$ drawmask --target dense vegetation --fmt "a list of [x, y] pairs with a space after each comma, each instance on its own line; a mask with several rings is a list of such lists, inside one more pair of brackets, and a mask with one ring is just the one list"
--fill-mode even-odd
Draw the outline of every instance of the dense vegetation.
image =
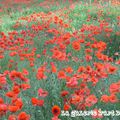
[[[0, 119], [3, 120], [91, 120], [95, 119], [100, 120], [119, 120], [120, 116], [120, 75], [120, 6], [120, 2], [115, 0], [108, 1], [94, 0], [44, 0], [16, 0], [12, 1], [8, 0], [2, 0], [0, 3]], [[95, 111], [97, 115], [81, 116], [76, 112], [83, 111], [89, 111], [91, 110]], [[106, 116], [99, 111], [113, 111], [110, 115]]]

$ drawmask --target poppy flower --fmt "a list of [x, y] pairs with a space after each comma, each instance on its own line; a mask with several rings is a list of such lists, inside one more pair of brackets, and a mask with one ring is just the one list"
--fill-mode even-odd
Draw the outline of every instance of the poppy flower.
[[54, 120], [62, 120], [58, 118], [58, 116], [55, 116], [51, 119]]
[[65, 68], [65, 71], [68, 73], [72, 73], [73, 71], [72, 67], [68, 66], [69, 67]]
[[7, 105], [5, 104], [0, 104], [0, 112], [6, 112], [7, 110]]
[[52, 114], [55, 116], [59, 116], [61, 112], [61, 110], [59, 106], [55, 105], [52, 107]]
[[4, 102], [3, 98], [0, 97], [0, 104], [3, 104]]
[[38, 99], [36, 98], [32, 98], [31, 101], [34, 106], [36, 106], [38, 103]]
[[49, 93], [41, 88], [39, 88], [38, 93], [40, 97], [46, 97], [48, 94]]
[[6, 84], [7, 82], [6, 83], [6, 78], [0, 74], [0, 85], [2, 86]]
[[86, 98], [85, 102], [87, 103], [85, 103], [87, 107], [90, 107], [97, 103], [98, 100], [95, 95], [90, 95]]
[[13, 94], [19, 94], [20, 92], [20, 88], [17, 86], [13, 86], [13, 90], [11, 90], [15, 93]]
[[62, 108], [66, 111], [68, 111], [70, 109], [70, 105], [68, 104], [64, 104], [64, 108]]
[[15, 105], [19, 107], [19, 109], [22, 109], [23, 103], [21, 98], [17, 98], [13, 103]]
[[102, 95], [101, 97], [101, 101], [105, 103], [108, 103], [109, 101], [109, 96], [105, 95]]
[[38, 106], [43, 106], [44, 104], [44, 100], [39, 100], [38, 102]]
[[83, 101], [83, 96], [75, 95], [77, 94], [72, 94], [72, 99], [71, 97], [70, 103], [76, 105], [78, 103], [84, 102]]
[[38, 80], [44, 79], [48, 78], [47, 77], [44, 72], [46, 71], [46, 67], [45, 66], [41, 66], [40, 68], [39, 66], [36, 76]]
[[76, 71], [79, 72], [85, 72], [85, 67], [83, 66], [79, 66], [78, 70]]
[[40, 100], [36, 98], [32, 98], [31, 101], [34, 106], [43, 106], [44, 104], [44, 100]]
[[52, 58], [57, 59], [59, 60], [63, 53], [62, 52], [58, 50], [54, 50], [53, 53]]
[[58, 72], [57, 71], [57, 69], [54, 63], [53, 62], [49, 63], [51, 64], [51, 71], [54, 73]]
[[6, 94], [6, 96], [11, 98], [16, 96], [14, 92], [12, 91], [8, 91]]
[[73, 49], [77, 51], [81, 50], [80, 49], [80, 43], [76, 41], [73, 41], [72, 44]]
[[85, 58], [87, 62], [91, 61], [92, 60], [92, 56], [88, 55], [86, 55]]
[[30, 88], [31, 86], [29, 84], [25, 83], [26, 84], [21, 84], [20, 88], [21, 87], [23, 90], [26, 90]]
[[65, 79], [66, 77], [66, 75], [64, 71], [62, 70], [58, 72], [58, 79]]
[[116, 83], [112, 83], [109, 88], [110, 93], [114, 93], [114, 94], [119, 92], [120, 88], [118, 84]]
[[17, 120], [17, 116], [15, 115], [9, 115], [8, 120]]
[[77, 78], [76, 77], [72, 77], [67, 83], [66, 81], [66, 86], [70, 88], [76, 88], [78, 84]]
[[8, 110], [11, 112], [16, 112], [20, 109], [18, 108], [20, 107], [11, 105], [9, 107], [8, 105]]
[[18, 120], [30, 120], [30, 115], [26, 114], [26, 112], [21, 112], [18, 116]]
[[29, 75], [29, 72], [24, 68], [22, 71], [24, 75]]
[[60, 93], [62, 97], [63, 97], [69, 94], [69, 92], [65, 90]]
[[109, 101], [112, 103], [114, 103], [118, 102], [118, 99], [116, 95], [115, 94], [111, 94], [109, 97]]
[[109, 74], [113, 74], [117, 71], [117, 67], [113, 66], [109, 66], [108, 69]]

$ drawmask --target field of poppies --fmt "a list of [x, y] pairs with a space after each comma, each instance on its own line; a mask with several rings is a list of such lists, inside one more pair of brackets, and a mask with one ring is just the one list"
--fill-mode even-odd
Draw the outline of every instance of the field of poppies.
[[120, 4], [119, 0], [1, 0], [0, 3], [0, 120], [95, 120], [120, 120]]

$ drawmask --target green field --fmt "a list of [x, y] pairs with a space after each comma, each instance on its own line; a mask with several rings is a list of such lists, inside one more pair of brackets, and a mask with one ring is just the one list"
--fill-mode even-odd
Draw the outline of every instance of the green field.
[[[93, 0], [48, 0], [20, 0], [11, 1], [5, 0], [0, 1], [0, 120], [94, 120], [92, 119], [101, 120], [119, 120], [120, 118], [120, 77], [120, 7], [120, 3], [100, 1], [96, 2]], [[80, 111], [84, 112], [89, 110], [96, 111], [96, 115], [80, 115]], [[103, 112], [107, 111], [108, 113], [99, 114], [100, 110]]]

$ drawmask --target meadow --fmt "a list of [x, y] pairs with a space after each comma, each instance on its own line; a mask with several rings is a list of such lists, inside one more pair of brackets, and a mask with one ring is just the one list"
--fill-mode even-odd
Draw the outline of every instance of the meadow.
[[[120, 4], [119, 0], [1, 0], [0, 3], [0, 120], [95, 120], [120, 120], [120, 44]], [[91, 110], [93, 113], [88, 114]], [[80, 110], [83, 114], [81, 115]]]

